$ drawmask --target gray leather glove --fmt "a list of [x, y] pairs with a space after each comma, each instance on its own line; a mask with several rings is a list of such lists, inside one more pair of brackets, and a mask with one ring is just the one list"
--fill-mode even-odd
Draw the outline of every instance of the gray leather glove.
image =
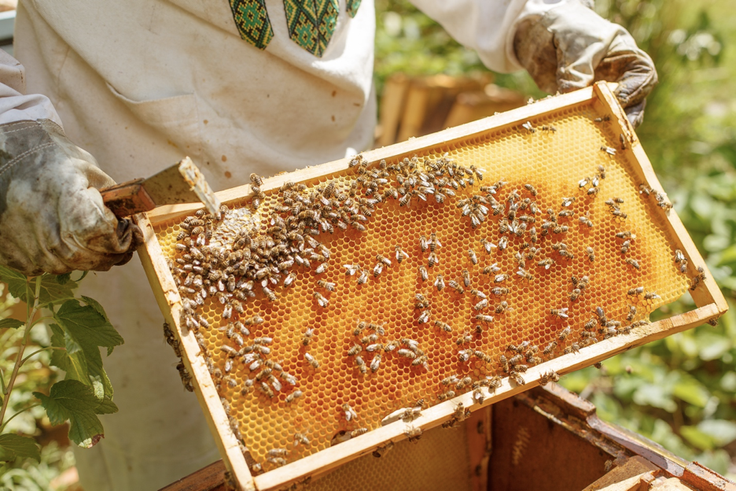
[[69, 141], [59, 126], [50, 120], [22, 121], [0, 125], [0, 263], [32, 276], [44, 272], [60, 274], [76, 270], [109, 270], [113, 265], [126, 263], [132, 257], [134, 237], [141, 232], [129, 220], [119, 220], [103, 204], [102, 198], [97, 189], [114, 184], [113, 180], [97, 167], [94, 157]]
[[646, 97], [657, 83], [657, 74], [651, 58], [637, 46], [633, 38], [625, 29], [602, 18], [584, 4], [573, 1], [553, 8], [540, 16], [532, 16], [520, 22], [514, 37], [514, 49], [519, 62], [530, 74], [541, 89], [549, 93], [566, 92], [585, 87], [599, 80], [619, 83], [615, 92], [632, 125], [637, 126], [642, 122]]

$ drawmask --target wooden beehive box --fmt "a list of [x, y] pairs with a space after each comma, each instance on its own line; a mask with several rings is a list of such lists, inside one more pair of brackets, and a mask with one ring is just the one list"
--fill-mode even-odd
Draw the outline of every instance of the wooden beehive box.
[[[211, 234], [181, 223], [199, 208], [195, 206], [164, 207], [137, 218], [146, 238], [139, 253], [160, 306], [180, 343], [183, 360], [193, 379], [196, 392], [234, 481], [243, 489], [279, 489], [323, 473], [385, 445], [439, 425], [449, 425], [473, 411], [538, 385], [542, 376], [578, 370], [631, 348], [718, 318], [728, 308], [704, 262], [668, 201], [640, 144], [607, 84], [601, 84], [569, 94], [548, 98], [510, 112], [363, 154], [366, 165], [351, 166], [349, 158], [265, 179], [258, 211], [248, 212], [254, 196], [250, 184], [218, 193], [229, 209], [223, 222], [210, 222]], [[190, 284], [197, 254], [211, 255], [225, 267], [229, 258], [213, 251], [231, 247], [241, 227], [249, 231], [256, 259], [229, 256], [239, 269], [228, 288], [213, 276], [209, 297]], [[651, 312], [690, 291], [697, 309], [652, 323], [645, 322]], [[415, 419], [382, 425], [381, 420], [395, 409], [424, 406]], [[311, 227], [320, 246], [308, 254], [302, 242]], [[421, 248], [420, 235], [430, 240], [433, 232], [439, 241], [434, 251]], [[275, 269], [248, 266], [270, 254]], [[365, 277], [346, 274], [345, 265], [359, 265]], [[310, 444], [293, 445], [295, 433], [307, 434]], [[313, 263], [298, 265], [287, 258], [300, 255]], [[348, 418], [342, 404], [350, 404], [359, 418]], [[396, 262], [396, 245], [407, 253], [403, 261]], [[294, 273], [292, 286], [282, 285], [288, 273]], [[249, 327], [235, 336], [237, 321]], [[379, 268], [379, 254], [392, 262]], [[236, 291], [243, 300], [234, 311]], [[417, 307], [416, 293], [426, 299]], [[375, 325], [360, 331], [361, 322]], [[419, 266], [428, 271], [423, 281]], [[268, 291], [257, 285], [265, 279]]]

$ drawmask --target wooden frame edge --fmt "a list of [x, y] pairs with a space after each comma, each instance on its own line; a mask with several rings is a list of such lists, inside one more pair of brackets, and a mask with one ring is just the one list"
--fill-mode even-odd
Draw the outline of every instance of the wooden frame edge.
[[161, 289], [152, 288], [159, 307], [167, 321], [179, 339], [183, 362], [192, 376], [196, 395], [211, 431], [219, 437], [214, 439], [233, 479], [243, 491], [255, 490], [255, 484], [237, 440], [230, 428], [229, 421], [213, 383], [211, 377], [202, 357], [198, 356], [199, 347], [193, 333], [188, 331], [180, 322], [181, 300], [176, 285], [162, 253], [152, 225], [144, 213], [133, 217], [143, 233], [144, 244], [138, 247], [138, 255], [151, 285], [160, 284]]
[[[702, 282], [705, 288], [698, 288], [690, 291], [692, 297], [698, 307], [712, 303], [716, 304], [721, 314], [725, 313], [728, 309], [728, 305], [723, 295], [709, 271], [705, 262], [679, 217], [676, 213], [665, 212], [665, 217], [671, 233], [678, 238], [684, 250], [685, 255], [690, 259], [688, 266], [688, 273], [690, 277], [699, 275], [696, 268], [701, 265], [706, 273], [706, 279]], [[599, 82], [593, 86], [594, 94], [619, 117], [611, 120], [616, 129], [627, 141], [633, 154], [643, 173], [640, 177], [645, 185], [667, 196], [653, 169], [651, 162], [644, 151], [629, 122], [623, 109], [620, 105], [609, 84]]]

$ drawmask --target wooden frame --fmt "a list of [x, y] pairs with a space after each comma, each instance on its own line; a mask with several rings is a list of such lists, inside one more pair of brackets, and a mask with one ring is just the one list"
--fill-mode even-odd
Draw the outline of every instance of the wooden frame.
[[[180, 341], [184, 364], [193, 376], [197, 396], [234, 482], [242, 489], [275, 490], [326, 472], [344, 463], [364, 455], [389, 441], [397, 442], [406, 438], [404, 424], [391, 423], [335, 447], [331, 447], [255, 477], [250, 474], [248, 466], [229, 425], [226, 415], [193, 334], [182, 327], [180, 321], [181, 299], [154, 232], [154, 224], [191, 213], [201, 205], [177, 205], [158, 208], [145, 215], [135, 216], [146, 240], [138, 252], [161, 309]], [[457, 402], [476, 410], [537, 386], [541, 375], [551, 370], [563, 374], [589, 366], [632, 348], [696, 326], [719, 317], [728, 309], [727, 303], [708, 271], [702, 286], [691, 293], [697, 309], [649, 324], [627, 335], [615, 336], [582, 349], [580, 353], [564, 355], [529, 369], [524, 378], [527, 384], [518, 386], [504, 379], [502, 386], [481, 404], [476, 403], [469, 392], [424, 410], [412, 425], [423, 430], [435, 427], [452, 418]], [[561, 96], [546, 99], [509, 112], [423, 137], [364, 153], [368, 161], [408, 156], [431, 146], [456, 142], [498, 130], [517, 126], [529, 119], [565, 108], [591, 104], [603, 114], [612, 114], [611, 122], [615, 133], [623, 134], [640, 166], [636, 171], [639, 181], [656, 190], [662, 189], [647, 157], [610, 87], [603, 82], [594, 86]], [[262, 191], [278, 189], [285, 181], [302, 182], [346, 171], [349, 158], [266, 179]], [[706, 265], [675, 212], [670, 212], [666, 219], [666, 228], [681, 241], [680, 247], [691, 260], [688, 273], [696, 276], [695, 266]], [[223, 203], [251, 195], [250, 185], [246, 185], [217, 193]]]

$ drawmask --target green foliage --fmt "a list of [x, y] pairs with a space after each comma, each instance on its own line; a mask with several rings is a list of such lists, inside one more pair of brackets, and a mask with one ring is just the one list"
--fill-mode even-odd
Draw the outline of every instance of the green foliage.
[[[85, 297], [75, 298], [75, 291], [84, 275], [75, 281], [70, 275], [45, 275], [30, 278], [10, 269], [0, 266], [0, 281], [6, 283], [12, 296], [26, 302], [26, 322], [7, 317], [7, 311], [0, 314], [0, 349], [0, 383], [2, 407], [0, 411], [0, 462], [6, 462], [0, 469], [0, 482], [11, 490], [23, 483], [35, 482], [41, 490], [45, 481], [35, 468], [22, 465], [23, 459], [32, 458], [44, 465], [40, 451], [32, 436], [36, 429], [36, 421], [45, 416], [53, 426], [69, 422], [69, 439], [77, 445], [88, 448], [96, 444], [105, 432], [97, 415], [117, 412], [117, 408], [112, 401], [113, 388], [104, 370], [100, 347], [106, 348], [108, 356], [116, 346], [123, 344], [123, 339], [110, 323], [101, 305], [92, 299]], [[49, 367], [55, 366], [67, 372], [64, 380], [56, 381], [57, 372]], [[5, 310], [10, 305], [7, 300], [0, 310]], [[40, 318], [41, 312], [48, 312], [46, 316]]]
[[[591, 368], [563, 376], [562, 384], [588, 398], [596, 405], [600, 416], [644, 435], [684, 458], [696, 460], [733, 479], [735, 466], [731, 461], [736, 450], [736, 301], [736, 129], [736, 50], [726, 49], [736, 43], [736, 17], [732, 15], [734, 1], [688, 2], [684, 0], [597, 0], [596, 9], [602, 16], [627, 28], [656, 64], [660, 82], [649, 97], [644, 124], [636, 131], [663, 185], [715, 279], [728, 298], [731, 309], [715, 327], [705, 325], [628, 352], [604, 362], [602, 371]], [[427, 75], [436, 73], [467, 74], [483, 69], [477, 58], [449, 38], [442, 28], [421, 14], [405, 0], [378, 0], [376, 71], [379, 84], [393, 72]], [[540, 94], [527, 74], [497, 75], [496, 83], [536, 97]], [[695, 307], [687, 294], [679, 301], [660, 310], [654, 317], [668, 317]]]

